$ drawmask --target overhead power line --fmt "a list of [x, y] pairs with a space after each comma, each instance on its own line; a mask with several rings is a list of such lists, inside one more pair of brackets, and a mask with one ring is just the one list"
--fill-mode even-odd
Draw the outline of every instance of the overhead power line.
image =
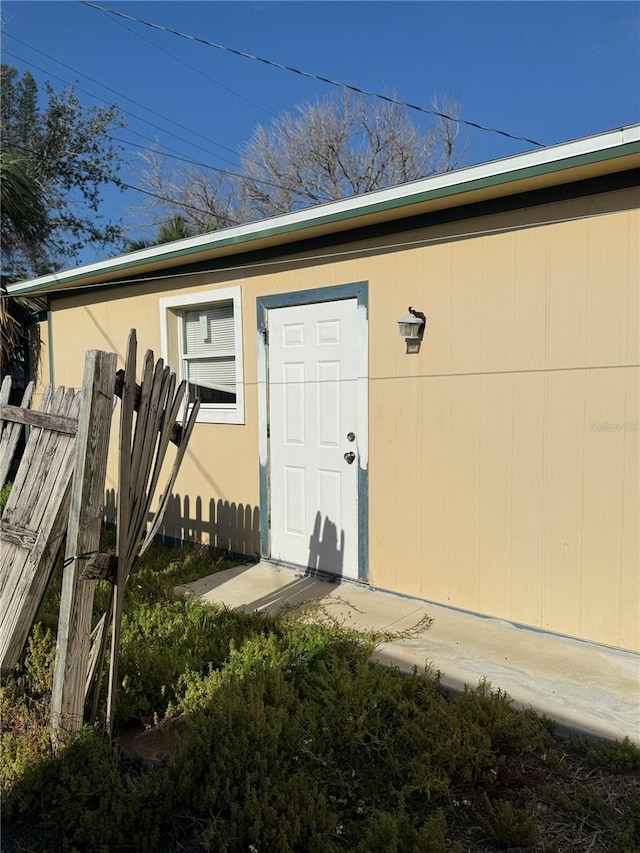
[[[121, 93], [114, 89], [43, 51], [23, 41], [5, 30], [5, 34], [29, 49], [62, 66], [68, 70], [106, 89], [119, 97], [132, 103], [187, 131], [196, 135], [237, 156], [235, 151], [208, 137], [191, 129]], [[236, 163], [172, 132], [164, 129], [158, 125], [129, 110], [125, 110], [118, 105], [119, 109], [126, 115], [136, 118], [146, 124], [172, 136], [226, 163], [236, 166]], [[66, 85], [71, 86], [97, 100], [108, 105], [107, 102], [79, 86], [71, 83], [10, 51], [5, 51], [8, 55], [12, 56], [46, 74], [53, 77]], [[229, 176], [246, 177], [238, 173], [186, 158], [176, 157], [180, 159], [210, 169]], [[280, 189], [286, 190], [287, 188], [265, 179], [252, 178], [253, 182]], [[243, 159], [259, 167], [262, 164], [243, 155]], [[133, 133], [152, 142], [154, 141], [128, 128]], [[170, 157], [171, 155], [163, 153], [164, 156]]]
[[[197, 136], [214, 145], [236, 156], [236, 152], [232, 149], [191, 128], [186, 126], [151, 108], [137, 101], [54, 57], [40, 49], [29, 44], [5, 30], [5, 34], [15, 41], [32, 50], [72, 72], [109, 91], [121, 98], [174, 125], [190, 134]], [[129, 114], [137, 118], [147, 124], [173, 136], [178, 139], [202, 150], [232, 165], [238, 164], [210, 151], [195, 143], [161, 127], [129, 111]], [[95, 98], [95, 96], [78, 86], [78, 90]], [[21, 57], [12, 54], [23, 61]], [[10, 55], [10, 51], [4, 51]]]
[[366, 96], [375, 98], [416, 111], [438, 117], [482, 131], [497, 134], [510, 139], [531, 144], [537, 147], [546, 147], [543, 143], [496, 128], [491, 127], [450, 115], [437, 110], [424, 107], [389, 96], [367, 90], [345, 82], [338, 81], [243, 51], [213, 42], [198, 36], [186, 33], [114, 10], [105, 8], [85, 0], [78, 0], [81, 4], [104, 13], [140, 24], [147, 27], [214, 48], [231, 54], [305, 77]]
[[[241, 223], [223, 214], [200, 208], [185, 202], [174, 199], [130, 184], [117, 177], [111, 177], [101, 170], [85, 163], [81, 159], [77, 159], [73, 162], [67, 161], [67, 166], [74, 171], [79, 172], [83, 171], [99, 176], [103, 181], [113, 184], [118, 187], [141, 193], [155, 198], [165, 202], [169, 202], [179, 207], [192, 210], [210, 217], [224, 221], [231, 225], [239, 225]], [[18, 145], [14, 145], [13, 148], [22, 153], [28, 154], [33, 156], [33, 151]]]
[[212, 77], [197, 67], [189, 63], [162, 47], [152, 40], [147, 38], [135, 30], [120, 21], [115, 20], [116, 24], [152, 46], [159, 51], [170, 57], [175, 61], [183, 65], [232, 95], [270, 116], [275, 117], [273, 113], [251, 100]]
[[[246, 179], [246, 176], [241, 173], [214, 166], [201, 161], [198, 161], [175, 154], [169, 154], [157, 148], [146, 146], [108, 134], [109, 138], [122, 144], [129, 145], [151, 153], [159, 154], [159, 155], [191, 165], [210, 170], [226, 176], [235, 178]], [[250, 180], [254, 183], [258, 183], [278, 189], [285, 190], [288, 188], [274, 182], [269, 181], [265, 179], [252, 178]], [[137, 134], [150, 141], [147, 137]]]
[[[157, 148], [145, 146], [108, 134], [108, 138], [121, 143], [133, 146], [152, 153], [157, 153], [164, 157], [174, 159], [192, 165], [207, 169], [226, 176], [243, 179], [247, 177], [241, 173], [236, 172], [182, 156], [177, 151], [163, 143], [163, 147], [175, 153], [170, 154]], [[85, 89], [53, 73], [9, 50], [5, 50], [4, 53], [56, 80], [85, 94], [102, 104], [109, 106], [108, 102]], [[138, 119], [148, 125], [166, 133], [230, 164], [235, 165], [232, 161], [211, 152], [201, 146], [191, 142], [172, 132], [167, 130], [129, 110], [124, 110], [120, 105], [116, 104], [123, 114]], [[52, 61], [62, 65], [80, 76], [88, 76], [38, 49], [20, 41], [28, 48], [40, 53]], [[290, 188], [263, 178], [251, 177], [251, 182], [286, 191]], [[155, 145], [155, 140], [127, 126], [127, 131]], [[110, 90], [121, 97], [127, 98], [114, 90]], [[5, 33], [11, 38], [16, 38], [9, 33]], [[247, 160], [257, 165], [256, 161]], [[93, 82], [93, 78], [87, 78]]]
[[[183, 156], [175, 149], [163, 143], [162, 147], [174, 153], [172, 154], [157, 147], [149, 147], [109, 134], [105, 134], [112, 140], [172, 159], [212, 171], [228, 177], [247, 180], [247, 175]], [[110, 106], [108, 102], [80, 86], [65, 79], [10, 50], [5, 50], [5, 54], [12, 57], [54, 79], [87, 95], [100, 103]], [[235, 166], [233, 162], [198, 145], [173, 132], [169, 131], [128, 109], [126, 110], [116, 103], [123, 115], [136, 118], [142, 122], [217, 158]], [[89, 80], [108, 89], [118, 96], [137, 104], [138, 102], [95, 80], [91, 77], [48, 54], [40, 49], [34, 47], [5, 31], [5, 34], [48, 59]], [[250, 183], [263, 185], [288, 192], [292, 188], [267, 179], [251, 176]], [[157, 141], [127, 126], [127, 132], [136, 135], [155, 146]], [[261, 166], [256, 161], [244, 156], [245, 161]]]

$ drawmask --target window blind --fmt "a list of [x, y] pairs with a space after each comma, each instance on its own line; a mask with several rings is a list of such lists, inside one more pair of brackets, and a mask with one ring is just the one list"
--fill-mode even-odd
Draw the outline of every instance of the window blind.
[[233, 302], [229, 301], [205, 307], [186, 310], [184, 314], [184, 336], [185, 356], [206, 356], [218, 354], [232, 355], [235, 351], [235, 330], [233, 306]]
[[234, 404], [237, 400], [236, 389], [235, 330], [233, 300], [185, 310], [183, 316], [184, 333], [183, 338], [185, 373], [189, 386], [189, 397], [192, 402], [198, 396], [202, 403], [213, 403]]

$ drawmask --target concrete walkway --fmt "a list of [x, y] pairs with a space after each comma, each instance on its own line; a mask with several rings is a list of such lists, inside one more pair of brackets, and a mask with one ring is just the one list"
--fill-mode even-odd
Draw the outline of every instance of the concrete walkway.
[[354, 584], [321, 581], [268, 563], [238, 566], [176, 589], [177, 593], [251, 612], [258, 610], [274, 612], [285, 604], [320, 598], [335, 616], [352, 628], [402, 631], [416, 625], [425, 614], [433, 618], [433, 625], [412, 639], [391, 642], [378, 648], [374, 658], [408, 673], [429, 663], [440, 672], [443, 687], [459, 692], [466, 684], [475, 687], [482, 678], [512, 696], [515, 708], [531, 706], [557, 722], [559, 731], [581, 733], [615, 739], [629, 738], [640, 745], [640, 655], [522, 628], [497, 619], [485, 618]]

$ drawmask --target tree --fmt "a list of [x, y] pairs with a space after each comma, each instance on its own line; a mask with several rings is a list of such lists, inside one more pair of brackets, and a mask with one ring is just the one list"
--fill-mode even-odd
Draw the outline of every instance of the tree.
[[[32, 247], [46, 244], [49, 223], [41, 188], [34, 180], [28, 177], [24, 170], [25, 159], [1, 152], [0, 158], [1, 231], [2, 252], [13, 255], [21, 252], [26, 259], [33, 260]], [[26, 385], [29, 364], [37, 364], [40, 341], [34, 315], [35, 306], [30, 300], [8, 297], [5, 286], [9, 279], [3, 275], [0, 281], [0, 368], [3, 377], [8, 371], [13, 375], [12, 398], [17, 399]]]
[[[286, 113], [274, 121], [268, 130], [259, 125], [244, 149], [242, 191], [244, 202], [255, 216], [268, 216], [360, 194], [410, 181], [452, 168], [454, 163], [453, 147], [458, 126], [440, 118], [432, 129], [422, 133], [398, 104], [382, 101], [373, 101], [345, 93], [342, 98], [336, 97], [314, 104], [303, 104], [296, 115]], [[457, 115], [457, 109], [452, 101], [449, 106]]]
[[0, 156], [1, 235], [3, 252], [13, 256], [21, 252], [30, 262], [34, 263], [38, 260], [34, 255], [33, 248], [46, 245], [50, 226], [41, 186], [25, 172], [26, 158], [1, 151]]
[[148, 156], [142, 182], [151, 191], [163, 197], [160, 207], [164, 214], [179, 211], [198, 231], [213, 230], [232, 221], [245, 222], [359, 194], [409, 181], [455, 168], [463, 157], [458, 140], [458, 106], [451, 96], [434, 104], [434, 110], [451, 118], [437, 117], [431, 128], [424, 132], [410, 120], [402, 107], [391, 102], [375, 100], [346, 93], [317, 102], [300, 105], [295, 114], [285, 113], [268, 127], [258, 126], [242, 150], [242, 166], [238, 177], [213, 177], [204, 170], [193, 169], [168, 171], [159, 155]]
[[211, 171], [198, 168], [169, 168], [159, 152], [154, 151], [140, 156], [143, 164], [139, 178], [143, 188], [153, 193], [157, 200], [147, 202], [142, 209], [164, 219], [178, 215], [193, 228], [193, 234], [207, 233], [244, 220], [238, 216], [239, 192], [239, 185], [223, 178], [219, 173], [212, 175]]
[[126, 245], [127, 251], [135, 251], [170, 242], [194, 236], [198, 233], [186, 220], [181, 214], [175, 214], [160, 225], [157, 232], [155, 239], [149, 239], [127, 240]]
[[[117, 181], [119, 162], [108, 133], [123, 124], [114, 106], [106, 108], [84, 108], [71, 88], [57, 94], [48, 82], [44, 87], [45, 106], [40, 106], [38, 85], [29, 71], [20, 76], [15, 68], [3, 64], [0, 68], [2, 99], [0, 107], [0, 145], [2, 152], [2, 274], [13, 279], [52, 272], [67, 262], [75, 260], [80, 249], [87, 245], [104, 247], [121, 241], [120, 227], [114, 224], [102, 222], [99, 212], [102, 188]], [[17, 223], [32, 219], [32, 228], [16, 228]]]

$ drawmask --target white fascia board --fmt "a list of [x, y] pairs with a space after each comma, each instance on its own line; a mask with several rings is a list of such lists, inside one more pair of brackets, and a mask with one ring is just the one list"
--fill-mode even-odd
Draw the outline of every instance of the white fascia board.
[[407, 183], [269, 218], [137, 251], [8, 286], [6, 291], [16, 294], [51, 290], [58, 286], [125, 268], [134, 276], [136, 266], [175, 258], [187, 263], [197, 261], [199, 248], [203, 252], [251, 243], [276, 232], [291, 232], [312, 228], [334, 218], [342, 221], [375, 212], [376, 208], [410, 206], [417, 201], [423, 201], [426, 194], [440, 190], [461, 187], [488, 179], [508, 179], [510, 174], [537, 167], [550, 166], [581, 156], [595, 154], [640, 141], [640, 123], [595, 135], [432, 176]]

